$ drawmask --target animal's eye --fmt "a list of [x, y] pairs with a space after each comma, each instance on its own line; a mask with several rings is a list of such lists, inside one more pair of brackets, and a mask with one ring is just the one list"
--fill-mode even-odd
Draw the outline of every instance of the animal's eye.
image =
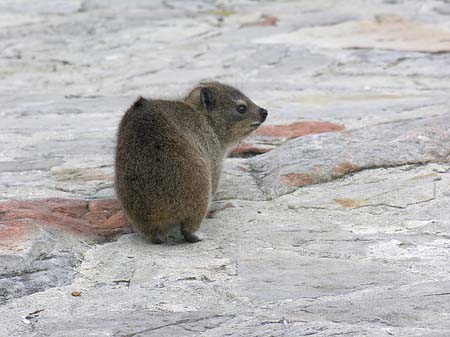
[[247, 106], [245, 105], [241, 105], [243, 104], [239, 105], [238, 104], [237, 110], [239, 113], [244, 114], [247, 110]]

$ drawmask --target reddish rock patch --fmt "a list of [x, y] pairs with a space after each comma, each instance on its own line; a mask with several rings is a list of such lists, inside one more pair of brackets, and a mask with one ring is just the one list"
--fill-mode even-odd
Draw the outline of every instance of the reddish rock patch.
[[271, 148], [261, 147], [255, 146], [254, 144], [248, 143], [243, 143], [238, 146], [232, 149], [229, 155], [229, 157], [241, 157], [246, 158], [265, 153], [271, 150]]
[[25, 240], [28, 234], [29, 234], [41, 226], [45, 226], [56, 229], [65, 230], [82, 234], [91, 234], [106, 237], [120, 233], [129, 232], [129, 226], [121, 210], [120, 205], [117, 200], [108, 199], [91, 201], [72, 199], [63, 199], [54, 198], [48, 199], [21, 201], [8, 201], [0, 203], [0, 240], [2, 244], [7, 244], [15, 240]]
[[88, 203], [88, 208], [90, 212], [97, 212], [114, 211], [116, 212], [121, 210], [121, 207], [119, 201], [115, 199], [101, 199], [97, 200], [93, 200]]
[[366, 202], [362, 200], [358, 200], [347, 198], [340, 198], [338, 199], [334, 199], [334, 201], [338, 203], [340, 205], [345, 208], [355, 208], [360, 207], [366, 205]]
[[[90, 201], [86, 200], [52, 198], [47, 199], [19, 201], [15, 200], [10, 201], [0, 202], [0, 246], [4, 249], [21, 249], [20, 244], [25, 241], [35, 233], [41, 227], [67, 231], [75, 233], [108, 237], [118, 234], [130, 232], [129, 225], [118, 201], [114, 199], [94, 200]], [[213, 218], [216, 213], [235, 206], [230, 203], [225, 203], [210, 211], [206, 217]]]
[[272, 26], [276, 26], [279, 19], [278, 17], [270, 15], [262, 14], [258, 21], [244, 23], [240, 26], [242, 27], [255, 26], [261, 26], [265, 27]]
[[333, 172], [334, 170], [335, 175], [340, 176], [344, 175], [348, 173], [356, 171], [357, 169], [354, 165], [347, 161], [345, 161], [335, 166]]
[[4, 248], [18, 250], [19, 243], [28, 239], [33, 233], [37, 228], [33, 224], [23, 220], [19, 220], [12, 224], [8, 223], [0, 222], [0, 248]]
[[225, 203], [225, 204], [213, 209], [212, 209], [208, 212], [206, 217], [209, 218], [215, 218], [215, 215], [219, 212], [229, 208], [234, 208], [235, 206], [231, 203]]
[[300, 173], [289, 173], [291, 174], [282, 175], [281, 178], [282, 182], [288, 186], [289, 187], [300, 187], [312, 184], [314, 183], [314, 178], [310, 174]]
[[251, 172], [251, 169], [248, 167], [242, 165], [238, 167], [240, 171], [247, 172]]
[[315, 134], [327, 132], [335, 132], [344, 130], [344, 126], [328, 122], [320, 122], [312, 121], [310, 122], [297, 122], [285, 125], [263, 125], [258, 128], [255, 132], [255, 134], [260, 136], [279, 137], [284, 137], [290, 139], [310, 134]]

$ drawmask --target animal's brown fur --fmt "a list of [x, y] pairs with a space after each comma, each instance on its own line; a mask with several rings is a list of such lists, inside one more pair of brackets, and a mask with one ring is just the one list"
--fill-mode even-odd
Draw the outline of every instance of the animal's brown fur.
[[[157, 100], [139, 98], [124, 115], [119, 127], [116, 154], [116, 190], [123, 207], [133, 227], [155, 243], [163, 242], [168, 232], [175, 226], [180, 226], [181, 231], [187, 241], [194, 242], [201, 240], [195, 233], [198, 229], [206, 213], [212, 196], [217, 190], [222, 162], [230, 148], [258, 127], [266, 118], [268, 112], [257, 106], [237, 89], [217, 82], [202, 83], [191, 91], [184, 99], [179, 101]], [[237, 107], [242, 103], [248, 107], [244, 114], [237, 111]]]

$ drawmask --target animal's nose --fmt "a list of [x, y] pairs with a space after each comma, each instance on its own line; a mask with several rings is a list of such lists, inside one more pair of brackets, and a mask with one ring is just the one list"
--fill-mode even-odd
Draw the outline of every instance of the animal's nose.
[[259, 111], [262, 118], [262, 122], [264, 122], [266, 119], [268, 115], [268, 111], [266, 109], [262, 108], [260, 108]]

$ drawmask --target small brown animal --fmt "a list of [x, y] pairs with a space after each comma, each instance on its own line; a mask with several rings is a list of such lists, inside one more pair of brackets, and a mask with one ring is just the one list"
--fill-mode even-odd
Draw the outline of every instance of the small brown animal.
[[115, 162], [116, 186], [117, 193], [127, 216], [133, 227], [154, 243], [162, 243], [174, 226], [179, 226], [186, 241], [195, 242], [202, 240], [196, 233], [207, 212], [209, 204], [218, 187], [222, 161], [232, 146], [248, 135], [264, 122], [268, 114], [267, 110], [259, 107], [238, 90], [230, 86], [216, 82], [201, 83], [180, 101], [158, 100], [139, 98], [124, 115], [119, 127]]

